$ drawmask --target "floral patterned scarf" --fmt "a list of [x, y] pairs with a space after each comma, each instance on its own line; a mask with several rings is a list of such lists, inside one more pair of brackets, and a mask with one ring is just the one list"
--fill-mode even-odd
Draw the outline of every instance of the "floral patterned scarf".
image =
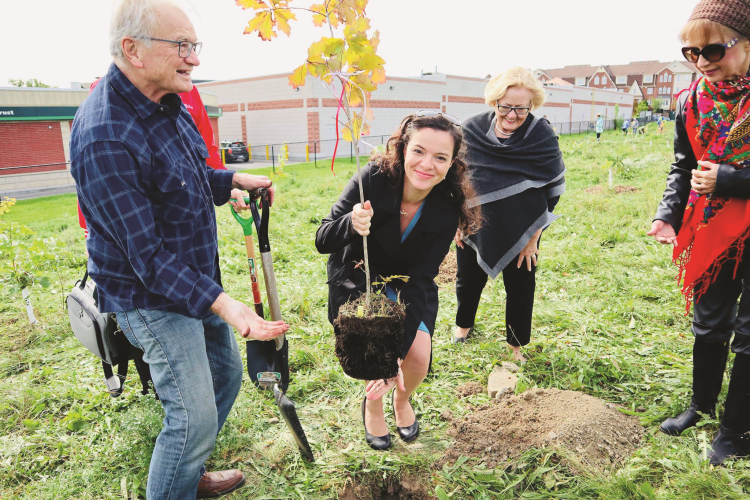
[[[688, 301], [685, 308], [689, 311], [690, 299], [698, 300], [714, 280], [721, 266], [734, 260], [735, 273], [743, 254], [745, 241], [750, 235], [750, 199], [718, 197], [712, 194], [702, 196], [691, 190], [673, 255], [673, 259], [680, 269], [678, 279], [683, 279], [682, 292]], [[690, 87], [686, 107], [686, 127], [696, 159], [719, 164], [728, 164], [738, 169], [750, 166], [750, 78], [742, 78], [736, 81], [712, 83], [702, 78]]]

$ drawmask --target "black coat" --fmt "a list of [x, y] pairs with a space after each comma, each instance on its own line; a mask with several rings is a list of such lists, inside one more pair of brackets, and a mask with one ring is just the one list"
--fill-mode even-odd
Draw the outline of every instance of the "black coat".
[[[691, 188], [692, 171], [698, 167], [697, 160], [691, 145], [686, 127], [686, 103], [689, 92], [683, 92], [676, 104], [677, 113], [675, 123], [674, 149], [675, 159], [667, 179], [667, 184], [662, 200], [653, 219], [668, 222], [674, 229], [677, 234], [681, 227], [686, 206]], [[714, 193], [717, 197], [750, 199], [750, 168], [738, 169], [731, 165], [721, 164], [718, 169]]]
[[[406, 355], [416, 335], [420, 322], [424, 322], [431, 334], [434, 330], [438, 307], [438, 291], [434, 280], [454, 238], [458, 226], [459, 212], [451, 203], [439, 185], [434, 188], [425, 200], [420, 218], [402, 245], [399, 214], [403, 188], [393, 188], [372, 161], [362, 168], [363, 189], [365, 200], [370, 200], [374, 211], [369, 235], [367, 239], [371, 277], [371, 281], [378, 281], [378, 277], [401, 275], [409, 276], [408, 282], [394, 280], [389, 284], [400, 293], [401, 300], [407, 305], [402, 353]], [[354, 268], [363, 258], [363, 238], [351, 229], [351, 213], [354, 205], [360, 202], [358, 178], [356, 172], [323, 222], [316, 233], [316, 247], [320, 253], [330, 254], [327, 266], [329, 292], [328, 319], [332, 324], [341, 306], [349, 300], [355, 300], [366, 288], [366, 277], [363, 268]]]

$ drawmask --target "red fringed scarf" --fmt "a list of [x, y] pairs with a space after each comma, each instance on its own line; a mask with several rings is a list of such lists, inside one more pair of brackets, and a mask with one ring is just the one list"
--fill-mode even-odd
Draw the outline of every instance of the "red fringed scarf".
[[[686, 308], [688, 312], [691, 299], [698, 299], [715, 279], [720, 267], [733, 260], [736, 271], [743, 254], [745, 241], [750, 235], [750, 200], [737, 198], [723, 198], [712, 195], [700, 195], [691, 190], [672, 259], [679, 267], [678, 280], [683, 279], [682, 292], [687, 300]], [[686, 127], [695, 156], [700, 161], [707, 161], [718, 164], [728, 164], [739, 169], [750, 165], [750, 78], [744, 78], [730, 82], [711, 83], [702, 78], [690, 87], [686, 107]]]

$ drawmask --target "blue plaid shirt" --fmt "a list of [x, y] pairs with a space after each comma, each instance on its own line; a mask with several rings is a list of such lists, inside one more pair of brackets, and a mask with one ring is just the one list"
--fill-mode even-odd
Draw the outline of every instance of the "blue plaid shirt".
[[213, 205], [225, 204], [230, 196], [233, 171], [211, 169], [206, 165], [207, 149], [191, 117], [177, 94], [167, 94], [159, 104], [147, 99], [113, 63], [107, 74], [79, 109], [73, 122], [70, 144], [71, 174], [75, 180], [80, 207], [89, 227], [88, 250], [90, 255], [88, 270], [98, 287], [100, 311], [115, 312], [138, 308], [170, 311], [196, 318], [203, 317], [221, 292], [216, 219]]

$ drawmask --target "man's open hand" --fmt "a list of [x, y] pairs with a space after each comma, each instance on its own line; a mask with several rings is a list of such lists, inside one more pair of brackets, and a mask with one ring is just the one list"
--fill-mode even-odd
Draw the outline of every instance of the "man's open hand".
[[282, 320], [276, 321], [267, 321], [261, 318], [251, 309], [245, 304], [234, 299], [222, 292], [211, 307], [211, 311], [218, 315], [237, 330], [243, 338], [249, 338], [262, 341], [271, 340], [286, 332], [290, 326]]

